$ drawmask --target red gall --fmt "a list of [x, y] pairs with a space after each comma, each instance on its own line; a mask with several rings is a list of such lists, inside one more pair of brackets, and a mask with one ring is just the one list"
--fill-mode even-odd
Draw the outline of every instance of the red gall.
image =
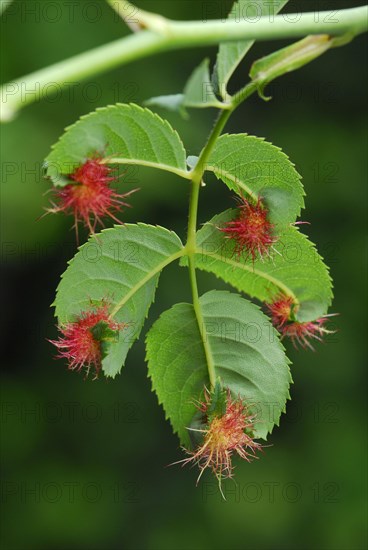
[[325, 334], [333, 334], [335, 331], [328, 330], [325, 326], [328, 318], [337, 314], [325, 315], [313, 321], [303, 322], [299, 322], [295, 320], [294, 314], [297, 310], [297, 306], [291, 297], [280, 294], [276, 298], [272, 303], [266, 305], [271, 317], [272, 322], [275, 327], [281, 334], [283, 339], [285, 336], [290, 338], [295, 348], [299, 345], [304, 348], [308, 348], [315, 351], [310, 341], [312, 339], [322, 342]]
[[109, 316], [109, 304], [104, 302], [98, 307], [94, 307], [87, 311], [82, 311], [75, 321], [60, 326], [59, 329], [61, 335], [58, 340], [50, 340], [51, 343], [55, 345], [58, 351], [57, 357], [67, 359], [68, 363], [68, 369], [79, 371], [85, 367], [88, 375], [91, 368], [95, 369], [95, 378], [97, 378], [101, 369], [103, 359], [105, 355], [105, 347], [108, 342], [114, 342], [118, 340], [120, 330], [124, 329], [127, 325], [124, 323], [118, 323], [112, 320]]
[[189, 457], [179, 462], [185, 464], [197, 464], [200, 470], [197, 484], [205, 469], [209, 468], [217, 478], [221, 489], [221, 481], [225, 478], [232, 478], [234, 468], [232, 462], [233, 455], [236, 454], [249, 463], [255, 457], [255, 452], [261, 450], [262, 446], [251, 437], [254, 427], [255, 417], [249, 411], [247, 406], [241, 398], [232, 399], [230, 390], [221, 390], [216, 403], [214, 403], [214, 394], [205, 389], [204, 400], [196, 405], [199, 410], [203, 415], [206, 427], [199, 430], [192, 430], [201, 434], [204, 442], [193, 451], [185, 449]]
[[124, 194], [117, 193], [109, 184], [117, 179], [112, 175], [113, 169], [102, 162], [98, 157], [89, 159], [75, 170], [69, 177], [75, 183], [70, 183], [61, 188], [54, 188], [53, 193], [57, 202], [52, 204], [52, 208], [47, 209], [48, 212], [53, 213], [63, 212], [66, 214], [72, 214], [75, 220], [74, 227], [78, 232], [78, 223], [83, 222], [88, 229], [90, 234], [94, 234], [97, 224], [104, 226], [102, 218], [109, 217], [119, 224], [123, 223], [114, 215], [118, 212], [122, 211], [122, 207], [130, 207], [130, 205], [123, 200], [138, 189], [132, 190]]
[[238, 213], [236, 219], [226, 222], [224, 226], [218, 229], [226, 234], [226, 238], [235, 240], [235, 247], [234, 251], [239, 257], [245, 250], [248, 256], [251, 256], [253, 263], [258, 255], [262, 260], [264, 255], [269, 256], [270, 249], [277, 239], [272, 233], [274, 225], [269, 222], [268, 217], [268, 211], [262, 203], [261, 198], [258, 198], [257, 203], [253, 204], [244, 198], [241, 198], [241, 202], [238, 208]]

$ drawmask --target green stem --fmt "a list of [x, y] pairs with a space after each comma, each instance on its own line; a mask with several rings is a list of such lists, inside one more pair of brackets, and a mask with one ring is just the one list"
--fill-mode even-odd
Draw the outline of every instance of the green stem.
[[174, 40], [176, 45], [188, 46], [188, 40], [195, 46], [201, 45], [206, 46], [225, 41], [282, 39], [300, 37], [310, 34], [319, 34], [342, 35], [350, 31], [355, 36], [368, 30], [368, 5], [349, 9], [277, 15], [272, 17], [264, 16], [255, 22], [245, 20], [226, 20], [188, 21], [184, 22], [170, 21], [167, 27], [167, 31]]
[[187, 240], [185, 248], [185, 253], [188, 257], [189, 276], [192, 294], [193, 305], [206, 357], [208, 371], [211, 389], [215, 388], [216, 376], [214, 362], [211, 349], [207, 337], [201, 305], [199, 299], [195, 262], [195, 255], [197, 251], [196, 237], [197, 233], [197, 217], [200, 187], [202, 182], [203, 175], [207, 168], [208, 161], [218, 138], [221, 134], [228, 120], [238, 106], [257, 90], [257, 86], [252, 81], [230, 99], [230, 106], [228, 110], [223, 110], [219, 115], [215, 124], [194, 168], [191, 173], [191, 180], [192, 182], [189, 209]]
[[120, 39], [32, 73], [17, 80], [3, 85], [0, 89], [1, 109], [1, 121], [8, 121], [12, 119], [18, 110], [30, 104], [62, 87], [74, 85], [79, 81], [140, 58], [149, 56], [165, 49], [166, 39], [148, 31], [145, 31]]
[[[204, 172], [212, 167], [208, 165], [208, 161], [218, 138], [221, 134], [228, 120], [239, 105], [253, 94], [257, 89], [256, 83], [250, 82], [236, 94], [232, 97], [228, 96], [229, 106], [228, 110], [223, 110], [219, 115], [205, 146], [202, 151], [194, 168], [190, 174], [192, 182], [189, 209], [187, 240], [184, 251], [188, 258], [188, 264], [193, 306], [197, 321], [205, 353], [210, 384], [210, 388], [213, 389], [216, 383], [216, 375], [214, 361], [211, 349], [206, 332], [203, 314], [199, 298], [198, 287], [196, 275], [195, 254], [198, 253], [196, 240], [197, 232], [197, 217], [200, 188]], [[288, 296], [292, 292], [285, 287]], [[278, 284], [277, 280], [271, 280], [276, 284]]]
[[202, 310], [199, 299], [195, 262], [198, 205], [200, 188], [207, 161], [215, 145], [217, 140], [235, 107], [230, 110], [222, 111], [219, 115], [217, 120], [204, 148], [203, 149], [196, 165], [192, 172], [192, 180], [189, 210], [187, 240], [185, 251], [188, 257], [189, 276], [192, 294], [193, 305], [205, 353], [210, 383], [210, 387], [214, 388], [216, 381], [216, 376], [213, 357], [206, 333], [204, 320]]
[[189, 21], [185, 22], [171, 21], [155, 14], [143, 12], [142, 25], [152, 30], [145, 30], [103, 46], [99, 47], [23, 77], [13, 82], [5, 84], [0, 90], [2, 107], [1, 120], [10, 120], [19, 109], [50, 93], [50, 87], [54, 90], [59, 87], [73, 84], [78, 81], [132, 61], [152, 55], [159, 52], [185, 48], [214, 45], [225, 41], [280, 39], [302, 37], [308, 34], [321, 34], [342, 35], [346, 33], [357, 35], [366, 31], [368, 27], [367, 6], [331, 12], [292, 14], [261, 17], [257, 22], [227, 20]]
[[139, 32], [142, 28], [140, 25], [138, 20], [134, 17], [132, 17], [136, 11], [136, 8], [129, 1], [121, 0], [106, 0], [110, 5], [126, 24], [133, 32]]
[[244, 101], [250, 97], [253, 93], [257, 91], [257, 83], [252, 81], [253, 82], [250, 82], [233, 96], [232, 95], [231, 102], [234, 110], [237, 106], [238, 106]]
[[143, 10], [135, 6], [126, 0], [106, 0], [110, 5], [122, 19], [134, 32], [138, 32], [145, 28], [160, 33], [165, 32], [168, 20], [163, 16]]
[[229, 109], [221, 111], [214, 126], [207, 141], [206, 145], [203, 149], [200, 155], [197, 163], [195, 167], [192, 172], [192, 182], [199, 184], [201, 183], [203, 175], [206, 169], [206, 164], [209, 158], [218, 138], [221, 134], [228, 120], [237, 106], [239, 104], [234, 104]]

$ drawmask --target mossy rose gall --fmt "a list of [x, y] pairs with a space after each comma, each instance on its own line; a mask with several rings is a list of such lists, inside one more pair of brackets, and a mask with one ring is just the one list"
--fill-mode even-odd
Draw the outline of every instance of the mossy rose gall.
[[239, 256], [245, 252], [248, 257], [249, 255], [254, 263], [257, 257], [263, 258], [266, 254], [268, 257], [270, 248], [277, 240], [273, 233], [274, 226], [268, 221], [268, 212], [259, 197], [255, 205], [245, 198], [241, 198], [236, 218], [226, 223], [223, 227], [219, 227], [219, 230], [223, 232], [227, 238], [233, 240], [235, 244], [234, 252]]
[[210, 469], [221, 484], [222, 479], [233, 477], [233, 466], [232, 459], [234, 454], [249, 462], [256, 457], [256, 453], [263, 447], [253, 439], [251, 434], [254, 428], [255, 417], [249, 411], [243, 399], [232, 397], [230, 390], [223, 390], [219, 384], [212, 393], [205, 389], [204, 402], [199, 402], [197, 406], [203, 417], [205, 425], [203, 429], [195, 430], [203, 435], [203, 443], [193, 450], [185, 450], [190, 456], [182, 461], [183, 464], [197, 464], [200, 470], [198, 481], [206, 468]]
[[79, 371], [85, 367], [87, 375], [92, 367], [95, 372], [95, 377], [97, 377], [101, 369], [102, 360], [105, 352], [104, 347], [106, 343], [113, 341], [117, 341], [119, 334], [127, 325], [123, 323], [117, 323], [109, 317], [109, 304], [104, 302], [97, 307], [93, 307], [89, 310], [81, 312], [75, 320], [58, 327], [61, 334], [59, 340], [49, 340], [55, 345], [58, 350], [58, 357], [66, 359], [70, 370], [75, 370]]
[[103, 225], [103, 217], [109, 217], [119, 224], [123, 223], [116, 217], [116, 213], [121, 212], [123, 207], [131, 207], [124, 199], [136, 191], [137, 189], [132, 190], [124, 194], [119, 194], [111, 187], [111, 183], [117, 180], [112, 174], [114, 170], [97, 157], [88, 160], [76, 169], [69, 177], [74, 182], [68, 184], [61, 188], [55, 188], [53, 192], [56, 202], [52, 207], [47, 210], [51, 213], [63, 212], [74, 216], [76, 232], [79, 221], [82, 221], [92, 235], [95, 231], [97, 224]]
[[308, 348], [315, 351], [310, 341], [311, 340], [323, 341], [323, 335], [332, 334], [336, 331], [328, 330], [325, 326], [328, 318], [337, 314], [325, 315], [313, 321], [305, 322], [299, 322], [295, 320], [294, 313], [299, 308], [294, 302], [292, 298], [281, 294], [271, 303], [266, 305], [271, 317], [272, 323], [282, 336], [290, 338], [295, 348], [298, 344], [304, 348]]

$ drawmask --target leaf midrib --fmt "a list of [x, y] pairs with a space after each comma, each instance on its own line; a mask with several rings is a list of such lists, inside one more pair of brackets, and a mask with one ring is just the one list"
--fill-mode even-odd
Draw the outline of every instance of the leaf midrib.
[[[262, 278], [267, 280], [279, 288], [285, 294], [293, 299], [293, 301], [296, 305], [299, 304], [299, 300], [291, 289], [286, 285], [271, 275], [265, 273], [261, 271], [256, 268], [248, 266], [245, 264], [241, 264], [229, 258], [226, 259], [226, 264], [234, 267], [238, 269], [252, 273]], [[207, 253], [201, 249], [197, 249], [196, 253], [219, 261], [223, 264], [224, 263], [222, 256], [215, 253]]]
[[[249, 196], [253, 198], [254, 202], [258, 200], [257, 194], [252, 191], [245, 183], [241, 181], [235, 176], [229, 172], [221, 168], [219, 171], [215, 166], [207, 165], [205, 170], [213, 173], [221, 179], [226, 178], [233, 182], [236, 185], [244, 190]], [[220, 175], [221, 172], [221, 177]]]
[[129, 158], [121, 157], [108, 157], [100, 161], [106, 164], [118, 164], [137, 165], [149, 167], [154, 168], [173, 173], [185, 179], [191, 179], [191, 172], [172, 166], [160, 163], [161, 162], [146, 161], [138, 159]]
[[148, 272], [146, 276], [144, 277], [132, 287], [116, 305], [110, 314], [110, 318], [113, 318], [119, 311], [134, 295], [141, 288], [153, 277], [159, 273], [168, 265], [172, 262], [178, 259], [184, 255], [184, 248], [166, 258], [165, 260], [158, 264], [155, 268]]

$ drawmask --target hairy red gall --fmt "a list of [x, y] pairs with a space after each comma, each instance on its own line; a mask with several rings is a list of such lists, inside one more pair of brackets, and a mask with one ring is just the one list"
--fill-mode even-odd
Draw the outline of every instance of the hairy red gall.
[[297, 306], [291, 297], [280, 294], [272, 303], [266, 305], [271, 317], [272, 322], [275, 327], [281, 334], [282, 338], [286, 337], [290, 338], [293, 344], [296, 349], [298, 344], [305, 349], [307, 347], [314, 351], [314, 349], [310, 341], [311, 340], [323, 341], [323, 336], [327, 334], [333, 334], [335, 331], [328, 330], [325, 326], [328, 317], [336, 314], [326, 315], [321, 317], [313, 321], [303, 322], [295, 321], [294, 314], [297, 310]]
[[94, 234], [97, 224], [104, 226], [102, 218], [109, 217], [119, 224], [123, 223], [116, 217], [116, 213], [122, 211], [122, 208], [132, 206], [123, 200], [138, 189], [132, 190], [124, 194], [117, 193], [109, 184], [117, 179], [111, 175], [114, 170], [96, 157], [89, 159], [75, 170], [69, 177], [75, 183], [70, 183], [61, 188], [56, 188], [52, 190], [56, 200], [47, 211], [51, 213], [63, 212], [66, 214], [73, 214], [75, 222], [74, 226], [77, 232], [79, 222], [83, 222], [91, 234]]
[[205, 389], [205, 398], [203, 402], [198, 403], [197, 407], [202, 414], [206, 425], [204, 429], [192, 430], [201, 433], [204, 442], [193, 451], [185, 449], [190, 456], [180, 462], [184, 464], [197, 464], [200, 470], [198, 481], [206, 468], [211, 470], [218, 480], [221, 488], [221, 479], [233, 477], [233, 471], [232, 456], [236, 454], [248, 462], [257, 457], [255, 452], [261, 450], [262, 446], [251, 437], [254, 427], [255, 417], [249, 411], [247, 406], [241, 398], [232, 398], [230, 390], [220, 390], [220, 397], [216, 397]]
[[219, 230], [225, 233], [226, 237], [235, 241], [235, 246], [234, 253], [240, 256], [245, 251], [251, 258], [254, 263], [258, 255], [262, 259], [264, 255], [269, 256], [269, 250], [276, 241], [276, 237], [272, 235], [274, 225], [269, 222], [268, 217], [268, 212], [259, 197], [257, 203], [253, 204], [244, 198], [241, 198], [241, 202], [238, 208], [238, 213], [236, 219], [227, 222], [223, 227], [219, 227]]
[[119, 332], [127, 326], [125, 323], [117, 323], [109, 317], [109, 304], [104, 302], [98, 307], [92, 307], [90, 310], [81, 312], [75, 321], [68, 323], [59, 327], [59, 330], [61, 335], [58, 340], [50, 340], [51, 343], [55, 345], [58, 351], [58, 358], [63, 358], [68, 360], [68, 369], [79, 371], [85, 367], [88, 375], [91, 368], [95, 369], [95, 378], [97, 378], [102, 366], [102, 360], [105, 355], [105, 348], [107, 343], [117, 341], [119, 336]]
[[272, 303], [267, 304], [267, 308], [271, 316], [272, 322], [275, 327], [279, 329], [283, 327], [286, 323], [292, 319], [293, 310], [296, 306], [292, 297], [281, 294], [279, 294]]

